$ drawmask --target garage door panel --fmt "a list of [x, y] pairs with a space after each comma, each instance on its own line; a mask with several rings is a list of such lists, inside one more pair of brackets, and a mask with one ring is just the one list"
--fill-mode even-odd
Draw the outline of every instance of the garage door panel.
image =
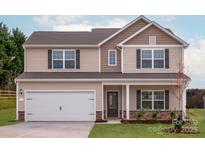
[[27, 94], [26, 109], [26, 120], [29, 121], [94, 121], [95, 119], [95, 105], [94, 92], [28, 92]]

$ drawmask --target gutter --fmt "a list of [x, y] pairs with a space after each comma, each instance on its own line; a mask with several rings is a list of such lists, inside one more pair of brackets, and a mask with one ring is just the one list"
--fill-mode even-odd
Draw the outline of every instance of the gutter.
[[60, 48], [65, 47], [90, 47], [97, 48], [100, 46], [96, 45], [93, 45], [79, 44], [80, 45], [76, 44], [61, 44], [63, 45], [57, 44], [23, 44], [23, 48], [33, 48], [44, 47], [48, 48], [55, 47], [62, 47]]
[[20, 82], [18, 81], [33, 82], [45, 82], [56, 81], [60, 82], [71, 81], [93, 81], [91, 82], [100, 81], [129, 81], [131, 82], [133, 81], [144, 82], [142, 81], [147, 82], [151, 82], [162, 81], [166, 81], [166, 82], [168, 81], [173, 82], [171, 81], [176, 81], [176, 79], [124, 79], [126, 78], [122, 79], [116, 78], [117, 79], [112, 78], [114, 79], [98, 79], [92, 78], [94, 79], [15, 79], [15, 81]]

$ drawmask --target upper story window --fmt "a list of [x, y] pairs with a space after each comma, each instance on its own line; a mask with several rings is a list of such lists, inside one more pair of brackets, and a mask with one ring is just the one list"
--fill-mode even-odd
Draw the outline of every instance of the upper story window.
[[142, 68], [164, 68], [165, 66], [165, 54], [164, 49], [142, 49], [141, 52], [142, 57], [141, 58], [141, 63]]
[[148, 90], [150, 91], [142, 91], [141, 96], [141, 108], [147, 109], [150, 110], [162, 109], [163, 111], [165, 108], [165, 92], [163, 91], [154, 91]]
[[53, 58], [53, 68], [58, 69], [62, 69], [63, 67], [63, 51], [54, 51], [52, 52], [53, 56], [52, 60]]
[[74, 50], [53, 50], [52, 53], [53, 59], [52, 57], [53, 63], [53, 69], [75, 69], [76, 67], [76, 51]]
[[154, 50], [154, 68], [164, 68], [165, 56], [164, 50]]
[[65, 51], [65, 68], [72, 69], [74, 69], [76, 66], [75, 67], [76, 63], [76, 52], [74, 51]]
[[111, 50], [108, 50], [108, 65], [111, 66], [116, 66], [117, 64], [117, 51], [113, 49], [109, 49]]

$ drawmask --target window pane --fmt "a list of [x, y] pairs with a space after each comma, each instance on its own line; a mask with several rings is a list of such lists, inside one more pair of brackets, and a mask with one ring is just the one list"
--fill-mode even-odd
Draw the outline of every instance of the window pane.
[[142, 50], [142, 58], [152, 58], [152, 51], [150, 50]]
[[115, 64], [115, 58], [110, 58], [110, 64]]
[[154, 109], [164, 109], [164, 101], [154, 101]]
[[116, 56], [116, 52], [114, 51], [109, 51], [109, 64], [115, 64]]
[[164, 60], [154, 60], [154, 68], [164, 68]]
[[75, 51], [65, 51], [65, 59], [75, 59]]
[[115, 51], [113, 50], [114, 51], [110, 51], [110, 56], [115, 56]]
[[70, 68], [74, 69], [75, 67], [75, 60], [65, 60], [65, 68]]
[[152, 92], [150, 91], [142, 91], [142, 100], [152, 100]]
[[164, 58], [164, 51], [162, 50], [154, 50], [154, 58]]
[[53, 51], [53, 59], [63, 59], [63, 51]]
[[152, 60], [142, 60], [142, 68], [152, 68]]
[[160, 100], [164, 100], [164, 92], [162, 91], [155, 91], [154, 94], [154, 99], [157, 100], [155, 99]]
[[142, 108], [147, 109], [152, 109], [152, 102], [150, 101], [142, 101]]
[[53, 63], [53, 68], [63, 68], [63, 60], [54, 60]]

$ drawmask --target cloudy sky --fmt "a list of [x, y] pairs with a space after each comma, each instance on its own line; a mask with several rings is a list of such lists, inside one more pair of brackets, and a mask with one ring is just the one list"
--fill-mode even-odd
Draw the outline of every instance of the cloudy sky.
[[[205, 27], [205, 16], [146, 16], [149, 18], [157, 22], [163, 26], [171, 29], [179, 36], [190, 44], [189, 48], [185, 50], [185, 60], [186, 70], [191, 77], [192, 81], [190, 85], [191, 88], [205, 88]], [[38, 31], [53, 30], [57, 31], [76, 30], [74, 31], [84, 30], [88, 31], [94, 27], [121, 27], [138, 16], [0, 16], [0, 22], [3, 21], [10, 29], [13, 28], [18, 27], [28, 36], [34, 31]]]

